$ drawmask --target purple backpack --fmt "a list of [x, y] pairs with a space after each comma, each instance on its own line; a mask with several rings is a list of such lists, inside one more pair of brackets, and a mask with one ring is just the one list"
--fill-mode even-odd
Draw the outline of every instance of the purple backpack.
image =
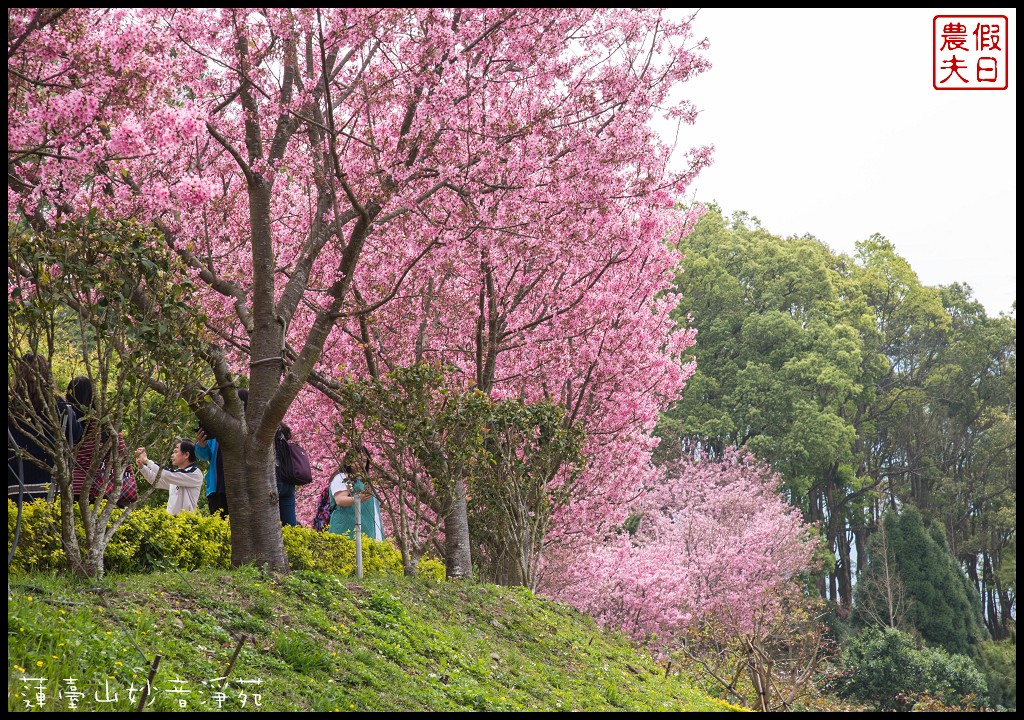
[[296, 443], [290, 442], [279, 432], [275, 439], [276, 464], [280, 479], [287, 484], [295, 486], [302, 486], [311, 483], [313, 479], [308, 455], [304, 449]]

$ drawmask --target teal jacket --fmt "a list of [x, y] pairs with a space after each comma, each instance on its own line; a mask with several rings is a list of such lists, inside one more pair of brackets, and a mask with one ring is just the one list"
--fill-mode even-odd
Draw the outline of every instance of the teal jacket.
[[218, 479], [216, 469], [216, 463], [218, 448], [217, 440], [213, 438], [208, 438], [205, 447], [198, 444], [195, 445], [195, 454], [197, 459], [207, 461], [209, 464], [205, 474], [206, 485], [205, 488], [205, 495], [209, 495], [213, 493], [217, 492]]

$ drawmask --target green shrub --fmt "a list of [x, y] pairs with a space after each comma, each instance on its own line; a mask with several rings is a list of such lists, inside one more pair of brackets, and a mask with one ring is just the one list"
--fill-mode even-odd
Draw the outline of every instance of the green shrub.
[[984, 676], [967, 656], [950, 654], [940, 648], [916, 647], [912, 636], [891, 628], [869, 628], [850, 640], [841, 653], [841, 662], [847, 668], [839, 683], [839, 696], [844, 699], [875, 705], [879, 710], [904, 710], [912, 708], [916, 698], [931, 697], [948, 706], [986, 703], [987, 699], [987, 688]]
[[[9, 573], [23, 573], [38, 570], [64, 569], [68, 561], [62, 547], [60, 532], [60, 520], [56, 505], [36, 501], [24, 503], [18, 545], [9, 566]], [[8, 547], [9, 553], [14, 540], [17, 517], [17, 505], [9, 499], [8, 504]]]
[[417, 567], [418, 576], [424, 578], [433, 580], [437, 582], [443, 582], [446, 578], [446, 567], [444, 563], [437, 559], [426, 557], [422, 557], [419, 562]]
[[[291, 570], [312, 570], [346, 576], [354, 575], [356, 566], [355, 542], [346, 536], [317, 531], [301, 526], [284, 526], [283, 531], [285, 548]], [[376, 541], [364, 536], [363, 541], [363, 570], [365, 575], [381, 574], [402, 575], [400, 552], [386, 541]]]
[[[132, 512], [111, 539], [104, 559], [107, 572], [126, 573], [150, 572], [166, 566], [191, 571], [202, 568], [229, 568], [231, 555], [229, 522], [218, 515], [211, 516], [200, 513], [181, 513], [172, 517], [163, 507], [153, 508], [143, 507]], [[10, 574], [36, 571], [66, 571], [68, 562], [60, 541], [59, 505], [36, 501], [24, 504], [19, 544], [9, 567]], [[355, 573], [355, 542], [347, 537], [313, 530], [309, 528], [285, 526], [282, 532], [290, 567], [295, 570], [312, 570], [335, 575], [350, 576]], [[365, 575], [402, 575], [401, 553], [388, 541], [377, 541], [363, 537], [363, 569]], [[436, 560], [424, 558], [420, 563], [420, 575], [441, 581], [445, 578], [444, 565]], [[16, 505], [9, 500], [8, 525], [9, 544], [13, 537], [17, 514]], [[84, 539], [76, 506], [76, 514], [80, 543]], [[122, 512], [115, 509], [115, 518]]]
[[205, 567], [224, 568], [230, 567], [231, 550], [229, 522], [218, 514], [213, 516], [191, 513], [183, 513], [173, 516], [176, 522], [171, 525], [177, 550], [176, 563], [179, 568], [197, 569]]
[[1015, 635], [1005, 640], [984, 642], [980, 645], [980, 649], [978, 664], [985, 674], [988, 686], [990, 700], [993, 705], [1008, 709], [1016, 709], [1016, 646]]
[[[230, 536], [227, 522], [218, 516], [211, 517], [194, 513], [183, 513], [171, 517], [164, 508], [141, 507], [132, 512], [112, 537], [105, 553], [105, 570], [119, 573], [146, 572], [167, 566], [190, 570], [206, 567], [227, 568], [230, 562]], [[24, 503], [19, 541], [8, 572], [20, 573], [36, 571], [64, 571], [68, 569], [68, 559], [62, 548], [60, 536], [60, 501], [51, 504], [41, 501]], [[8, 527], [9, 544], [13, 537], [17, 514], [16, 505], [9, 500]], [[80, 544], [85, 544], [79, 508], [75, 506], [77, 532]], [[119, 517], [123, 511], [114, 509], [113, 519]]]
[[142, 572], [150, 572], [171, 564], [165, 554], [173, 545], [173, 536], [171, 525], [174, 516], [169, 515], [164, 508], [143, 507], [137, 509], [129, 515], [112, 539], [105, 556], [105, 566], [108, 571], [121, 573]]
[[[317, 531], [301, 526], [284, 526], [283, 533], [286, 552], [291, 570], [310, 570], [345, 576], [355, 575], [355, 542], [346, 536]], [[389, 540], [377, 541], [363, 536], [363, 575], [388, 575], [399, 576], [403, 574], [401, 554]], [[418, 564], [418, 572], [420, 576], [442, 582], [446, 576], [444, 564], [435, 559], [423, 557]]]

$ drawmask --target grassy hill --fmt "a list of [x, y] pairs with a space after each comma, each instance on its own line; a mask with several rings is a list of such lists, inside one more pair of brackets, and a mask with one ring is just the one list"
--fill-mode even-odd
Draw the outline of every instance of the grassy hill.
[[41, 574], [9, 576], [8, 643], [8, 709], [79, 710], [92, 711], [135, 709], [156, 656], [160, 656], [146, 710], [369, 711], [557, 711], [726, 711], [739, 709], [688, 687], [618, 635], [604, 632], [586, 615], [518, 589], [471, 583], [447, 583], [374, 576], [357, 581], [307, 571], [279, 578], [246, 568], [114, 576], [97, 583]]

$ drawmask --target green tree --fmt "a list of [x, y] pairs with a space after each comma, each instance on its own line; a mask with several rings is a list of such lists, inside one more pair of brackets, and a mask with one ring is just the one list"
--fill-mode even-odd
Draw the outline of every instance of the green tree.
[[662, 418], [657, 433], [663, 440], [660, 459], [668, 459], [675, 448], [710, 450], [713, 454], [744, 445], [783, 474], [791, 501], [802, 509], [807, 520], [819, 523], [835, 559], [831, 574], [818, 579], [819, 593], [848, 606], [852, 602], [853, 570], [849, 528], [852, 519], [861, 518], [875, 482], [872, 476], [859, 472], [859, 442], [866, 410], [874, 400], [877, 380], [887, 366], [877, 349], [877, 332], [872, 311], [852, 276], [852, 260], [832, 253], [824, 244], [809, 236], [781, 239], [763, 230], [756, 218], [737, 212], [729, 224], [714, 207], [678, 247], [685, 257], [676, 284], [681, 297], [679, 321], [688, 313], [699, 333], [695, 351], [697, 370], [680, 402]]
[[528, 403], [520, 399], [511, 399], [491, 402], [485, 428], [484, 461], [478, 465], [472, 483], [473, 494], [470, 500], [470, 531], [476, 553], [476, 564], [498, 583], [536, 588], [545, 539], [553, 513], [566, 506], [576, 489], [574, 483], [584, 466], [583, 450], [584, 432], [578, 424], [573, 428], [567, 420], [564, 406], [548, 401]]
[[[35, 382], [46, 381], [48, 396], [61, 395], [71, 372], [90, 378], [94, 389], [94, 403], [82, 420], [97, 447], [86, 473], [89, 479], [100, 473], [117, 479], [108, 502], [90, 503], [91, 482], [85, 482], [76, 498], [73, 493], [72, 476], [75, 453], [54, 408], [40, 416], [18, 391], [9, 393], [8, 423], [46, 439], [48, 453], [53, 459], [52, 477], [60, 500], [62, 546], [77, 574], [92, 577], [104, 574], [104, 554], [111, 537], [131, 512], [112, 517], [129, 457], [118, 451], [117, 434], [123, 431], [129, 448], [160, 443], [170, 451], [172, 420], [180, 411], [178, 390], [197, 375], [195, 350], [202, 320], [190, 301], [191, 285], [172, 252], [149, 247], [151, 231], [128, 222], [87, 222], [62, 225], [37, 233], [20, 224], [9, 225], [8, 367], [29, 351], [43, 358], [47, 367], [59, 367], [69, 374], [58, 386], [50, 373], [40, 373]], [[75, 513], [82, 515], [82, 538], [75, 531]], [[153, 489], [141, 489], [139, 502], [144, 502]]]
[[1004, 316], [991, 319], [970, 295], [969, 288], [956, 285], [942, 290], [944, 304], [953, 321], [949, 340], [938, 367], [928, 376], [925, 384], [929, 399], [929, 417], [936, 440], [933, 444], [936, 472], [928, 489], [927, 502], [919, 502], [922, 512], [944, 524], [952, 553], [959, 559], [982, 596], [987, 627], [994, 638], [1008, 638], [1013, 624], [1014, 591], [1006, 582], [1014, 584], [1015, 572], [1001, 572], [1016, 536], [1015, 318]]
[[420, 363], [363, 381], [347, 380], [337, 391], [341, 418], [339, 432], [342, 445], [359, 447], [365, 444], [375, 450], [372, 465], [372, 484], [390, 520], [407, 575], [415, 575], [419, 559], [443, 532], [443, 552], [449, 577], [471, 577], [472, 564], [467, 505], [467, 482], [484, 458], [484, 434], [490, 402], [484, 393], [456, 381], [441, 367]]
[[[583, 467], [583, 431], [569, 426], [563, 406], [550, 402], [527, 403], [519, 399], [492, 400], [477, 388], [460, 382], [451, 369], [420, 362], [407, 368], [397, 368], [375, 379], [344, 382], [339, 390], [342, 421], [339, 430], [342, 446], [367, 445], [373, 448], [372, 479], [384, 511], [389, 514], [407, 574], [415, 574], [418, 560], [443, 532], [444, 542], [440, 549], [450, 577], [468, 577], [462, 566], [473, 564], [494, 580], [534, 588], [550, 517], [571, 498], [575, 480]], [[466, 513], [466, 521], [451, 522], [455, 513]], [[465, 536], [451, 528], [468, 528]]]
[[663, 416], [656, 432], [662, 440], [657, 459], [669, 460], [680, 450], [713, 452], [744, 445], [782, 473], [792, 502], [820, 527], [833, 560], [816, 582], [821, 595], [849, 608], [856, 576], [866, 570], [869, 538], [877, 529], [885, 507], [913, 505], [945, 528], [947, 543], [985, 600], [985, 618], [993, 637], [1005, 637], [1010, 630], [1015, 600], [1015, 574], [1001, 571], [1015, 540], [1015, 318], [988, 318], [967, 287], [927, 288], [889, 240], [877, 234], [858, 244], [855, 258], [837, 254], [810, 236], [779, 238], [765, 231], [756, 218], [737, 212], [728, 221], [714, 207], [678, 247], [685, 256], [675, 285], [681, 296], [679, 318], [697, 329], [697, 370], [681, 400]]
[[[994, 637], [1006, 637], [1012, 615], [1012, 597], [1002, 583], [999, 571], [1006, 548], [1015, 536], [1015, 320], [1011, 317], [988, 318], [968, 287], [957, 284], [937, 289], [921, 287], [906, 262], [897, 256], [891, 244], [878, 236], [858, 245], [862, 286], [876, 312], [887, 370], [879, 379], [877, 398], [866, 414], [873, 432], [863, 435], [863, 473], [878, 478], [880, 494], [863, 526], [873, 528], [882, 505], [913, 504], [926, 518], [942, 522], [952, 554], [960, 561], [984, 599], [986, 624]], [[865, 537], [858, 536], [858, 551], [863, 551]]]

